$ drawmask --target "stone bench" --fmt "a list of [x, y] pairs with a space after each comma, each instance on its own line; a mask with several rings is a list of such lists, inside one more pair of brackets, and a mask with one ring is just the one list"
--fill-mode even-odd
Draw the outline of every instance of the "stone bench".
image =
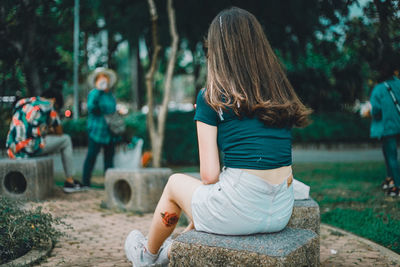
[[257, 266], [319, 266], [319, 236], [311, 230], [287, 228], [280, 232], [269, 234], [260, 234], [244, 236], [225, 236], [199, 232], [193, 230], [178, 236], [172, 245], [171, 253], [170, 266]]
[[107, 170], [105, 177], [105, 188], [107, 195], [107, 206], [110, 208], [117, 208], [129, 211], [146, 213], [147, 212], [154, 212], [169, 177], [172, 173], [171, 169], [165, 168], [140, 168], [135, 170], [112, 168]]
[[46, 198], [53, 188], [54, 180], [53, 159], [46, 157], [36, 157], [38, 158], [18, 159], [0, 159], [0, 195], [6, 196], [13, 199], [22, 200], [41, 200]]
[[319, 241], [320, 215], [318, 203], [311, 198], [306, 200], [295, 200], [292, 216], [286, 228], [281, 232], [269, 234], [261, 234], [245, 236], [227, 236], [217, 235], [194, 231], [187, 232], [181, 235], [174, 241], [171, 252], [171, 266], [319, 266], [319, 256], [320, 252]]
[[313, 230], [318, 236], [320, 233], [320, 213], [319, 206], [317, 202], [311, 198], [304, 200], [295, 200], [294, 205], [293, 212], [288, 224], [287, 227], [304, 229]]

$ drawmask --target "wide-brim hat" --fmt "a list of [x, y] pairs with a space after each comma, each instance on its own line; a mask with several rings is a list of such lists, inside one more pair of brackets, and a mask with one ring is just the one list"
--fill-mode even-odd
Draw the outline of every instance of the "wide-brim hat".
[[113, 70], [106, 68], [102, 67], [98, 67], [89, 75], [87, 80], [89, 84], [91, 87], [95, 87], [95, 83], [97, 76], [101, 74], [105, 75], [109, 77], [109, 84], [110, 82], [109, 88], [112, 88], [115, 84], [117, 81], [117, 74]]

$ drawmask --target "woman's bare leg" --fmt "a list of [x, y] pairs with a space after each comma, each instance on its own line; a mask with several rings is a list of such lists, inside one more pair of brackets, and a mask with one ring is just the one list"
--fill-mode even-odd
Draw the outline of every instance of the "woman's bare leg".
[[199, 180], [184, 174], [173, 174], [169, 179], [167, 184], [159, 201], [154, 214], [148, 237], [148, 248], [149, 252], [156, 254], [165, 240], [173, 231], [179, 219], [182, 209], [192, 222], [193, 220], [192, 215], [191, 202], [194, 191], [203, 183]]

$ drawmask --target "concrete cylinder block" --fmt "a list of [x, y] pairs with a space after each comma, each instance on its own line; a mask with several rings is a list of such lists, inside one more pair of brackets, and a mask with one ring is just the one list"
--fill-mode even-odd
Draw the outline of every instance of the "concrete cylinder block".
[[169, 177], [172, 173], [171, 169], [165, 168], [155, 168], [137, 169], [133, 170], [125, 169], [112, 168], [107, 170], [105, 180], [105, 188], [107, 195], [107, 205], [111, 208], [117, 208], [129, 211], [148, 213], [154, 211]]
[[52, 189], [54, 181], [53, 164], [52, 158], [42, 157], [37, 158], [21, 159], [0, 159], [0, 195], [3, 195], [13, 199], [24, 200], [40, 200], [44, 199], [48, 196]]

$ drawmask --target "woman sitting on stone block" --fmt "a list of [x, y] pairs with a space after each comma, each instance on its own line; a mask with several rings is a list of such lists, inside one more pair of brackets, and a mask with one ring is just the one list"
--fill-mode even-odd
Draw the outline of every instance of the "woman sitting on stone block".
[[[136, 266], [145, 266], [153, 264], [165, 264], [169, 262], [170, 236], [183, 210], [192, 221], [186, 230], [194, 230], [226, 235], [243, 235], [281, 231], [287, 224], [292, 214], [294, 199], [292, 180], [291, 128], [306, 126], [311, 111], [302, 104], [289, 82], [258, 21], [252, 14], [242, 9], [234, 7], [223, 11], [211, 22], [207, 38], [207, 57], [208, 71], [207, 88], [201, 91], [197, 97], [195, 119], [197, 126], [200, 160], [200, 171], [201, 181], [183, 174], [175, 174], [170, 177], [155, 211], [148, 237], [135, 230], [129, 234], [125, 243], [125, 248], [128, 259]], [[220, 170], [219, 151], [224, 153], [224, 168]]]

